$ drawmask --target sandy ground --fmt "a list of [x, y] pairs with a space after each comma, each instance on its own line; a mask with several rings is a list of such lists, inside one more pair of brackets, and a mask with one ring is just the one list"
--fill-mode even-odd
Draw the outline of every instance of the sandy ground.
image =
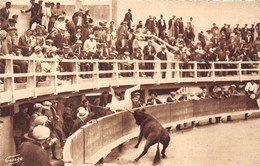
[[[161, 160], [161, 166], [260, 166], [260, 119], [236, 122], [224, 123], [196, 128], [183, 131], [179, 131], [171, 134], [171, 141], [169, 146], [166, 151], [167, 158]], [[124, 144], [122, 153], [118, 153], [117, 149], [113, 150], [104, 160], [104, 166], [151, 166], [156, 150], [156, 146], [151, 147], [146, 155], [140, 159], [138, 163], [131, 162], [142, 152], [145, 141], [142, 141], [138, 149], [133, 148], [138, 139], [134, 139]], [[162, 145], [160, 145], [160, 150], [162, 149]]]

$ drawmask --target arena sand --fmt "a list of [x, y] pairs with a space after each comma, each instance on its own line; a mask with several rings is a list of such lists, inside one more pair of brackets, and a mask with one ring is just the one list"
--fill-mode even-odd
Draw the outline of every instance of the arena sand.
[[[198, 127], [171, 133], [171, 141], [169, 146], [166, 151], [167, 158], [161, 160], [161, 166], [260, 166], [260, 119], [256, 119], [252, 120], [217, 124], [206, 126]], [[156, 151], [156, 146], [152, 146], [144, 157], [140, 159], [138, 163], [133, 163], [133, 161], [142, 151], [145, 143], [144, 138], [138, 149], [133, 148], [137, 141], [136, 138], [124, 144], [123, 149], [121, 153], [118, 152], [118, 149], [114, 149], [104, 160], [104, 166], [152, 166], [152, 162]], [[160, 150], [162, 149], [162, 145], [160, 143]]]

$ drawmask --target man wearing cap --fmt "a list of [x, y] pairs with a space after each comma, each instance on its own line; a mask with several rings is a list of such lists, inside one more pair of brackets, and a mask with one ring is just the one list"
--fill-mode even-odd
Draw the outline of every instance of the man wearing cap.
[[170, 92], [170, 96], [166, 98], [168, 99], [166, 100], [168, 103], [171, 102], [175, 102], [178, 100], [174, 97], [176, 96], [176, 92], [172, 91], [174, 92]]
[[34, 120], [37, 118], [35, 117], [42, 116], [42, 113], [43, 105], [39, 103], [35, 103], [33, 106], [34, 112], [31, 116], [30, 121], [30, 126], [33, 126]]
[[14, 48], [11, 35], [14, 33], [10, 31], [14, 31], [12, 30], [11, 30], [10, 27], [8, 32], [4, 31], [6, 30], [1, 30], [1, 53], [4, 55], [11, 54], [13, 52], [13, 48]]
[[228, 89], [228, 92], [229, 96], [238, 96], [239, 94], [239, 93], [236, 89], [236, 85], [232, 84]]
[[148, 98], [147, 103], [147, 105], [153, 105], [162, 104], [162, 102], [158, 99], [157, 98], [158, 94], [157, 93], [153, 91], [153, 92], [150, 93], [150, 98]]
[[129, 30], [131, 27], [131, 22], [133, 22], [132, 18], [131, 9], [128, 9], [128, 11], [125, 15], [124, 20], [125, 21], [127, 22], [128, 28]]
[[43, 148], [45, 142], [50, 136], [50, 129], [44, 126], [40, 125], [36, 127], [35, 127], [32, 132], [32, 137], [28, 138], [30, 139], [30, 141], [22, 143], [17, 153], [18, 155], [19, 153], [21, 158], [22, 156], [22, 160], [21, 160], [16, 164], [19, 166], [51, 166], [49, 156], [46, 150], [44, 150], [44, 146]]
[[175, 20], [175, 16], [173, 16], [172, 19], [171, 18], [168, 22], [169, 27], [168, 25], [169, 34], [169, 37], [175, 37], [175, 29], [174, 24]]
[[218, 35], [219, 33], [219, 29], [216, 24], [217, 23], [213, 23], [213, 27], [211, 28], [211, 32], [213, 35], [214, 36]]
[[222, 90], [218, 91], [218, 98], [228, 98], [229, 96], [230, 95], [226, 92], [225, 87], [221, 87], [221, 89]]
[[[153, 61], [154, 59], [155, 54], [156, 56], [156, 51], [153, 45], [152, 46], [152, 42], [150, 39], [148, 42], [148, 45], [147, 45], [143, 48], [144, 60], [149, 60]], [[146, 69], [150, 70], [154, 68], [154, 64], [152, 63], [145, 63], [145, 69]], [[148, 73], [147, 71], [146, 75], [147, 77], [149, 76], [153, 77], [153, 73]]]
[[[161, 46], [161, 51], [157, 53], [157, 58], [158, 58], [163, 61], [167, 61], [167, 53], [165, 52], [166, 48], [166, 46], [164, 45]], [[162, 68], [164, 71], [167, 67], [167, 63], [160, 63], [161, 67], [161, 70]], [[165, 78], [166, 74], [166, 72], [164, 72], [166, 71], [162, 72], [162, 78]]]

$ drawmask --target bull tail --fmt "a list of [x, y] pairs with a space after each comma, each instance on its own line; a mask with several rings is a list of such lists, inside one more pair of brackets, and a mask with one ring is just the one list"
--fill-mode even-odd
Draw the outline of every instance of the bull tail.
[[160, 163], [160, 151], [159, 147], [160, 141], [160, 137], [159, 137], [157, 145], [157, 149], [156, 154], [154, 159], [153, 164], [156, 165]]

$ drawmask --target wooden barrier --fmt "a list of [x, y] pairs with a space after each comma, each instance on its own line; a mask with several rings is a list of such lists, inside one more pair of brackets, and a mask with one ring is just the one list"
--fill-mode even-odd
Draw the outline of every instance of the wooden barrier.
[[[93, 165], [110, 152], [114, 148], [120, 145], [126, 141], [137, 136], [139, 132], [139, 127], [135, 124], [136, 122], [132, 114], [127, 111], [123, 111], [100, 118], [95, 122], [84, 126], [67, 139], [64, 149], [63, 154], [65, 165]], [[146, 107], [146, 112], [152, 115], [162, 123], [165, 127], [169, 127], [180, 124], [184, 124], [187, 122], [196, 122], [205, 120], [216, 117], [225, 117], [234, 115], [234, 119], [243, 119], [243, 115], [249, 114], [253, 113], [256, 117], [260, 117], [260, 111], [244, 111], [248, 108], [253, 109], [257, 109], [256, 104], [254, 104], [255, 100], [250, 99], [248, 96], [240, 96], [236, 97], [232, 97], [225, 99], [214, 99], [210, 98], [197, 101], [186, 101], [175, 103], [169, 103]]]
[[171, 122], [177, 121], [190, 118], [193, 117], [193, 101], [182, 101], [184, 102], [175, 103], [171, 103], [170, 106], [170, 112]]
[[193, 116], [196, 117], [208, 115], [218, 114], [220, 109], [220, 101], [219, 99], [207, 98], [206, 99], [202, 99], [198, 101], [193, 101]]

